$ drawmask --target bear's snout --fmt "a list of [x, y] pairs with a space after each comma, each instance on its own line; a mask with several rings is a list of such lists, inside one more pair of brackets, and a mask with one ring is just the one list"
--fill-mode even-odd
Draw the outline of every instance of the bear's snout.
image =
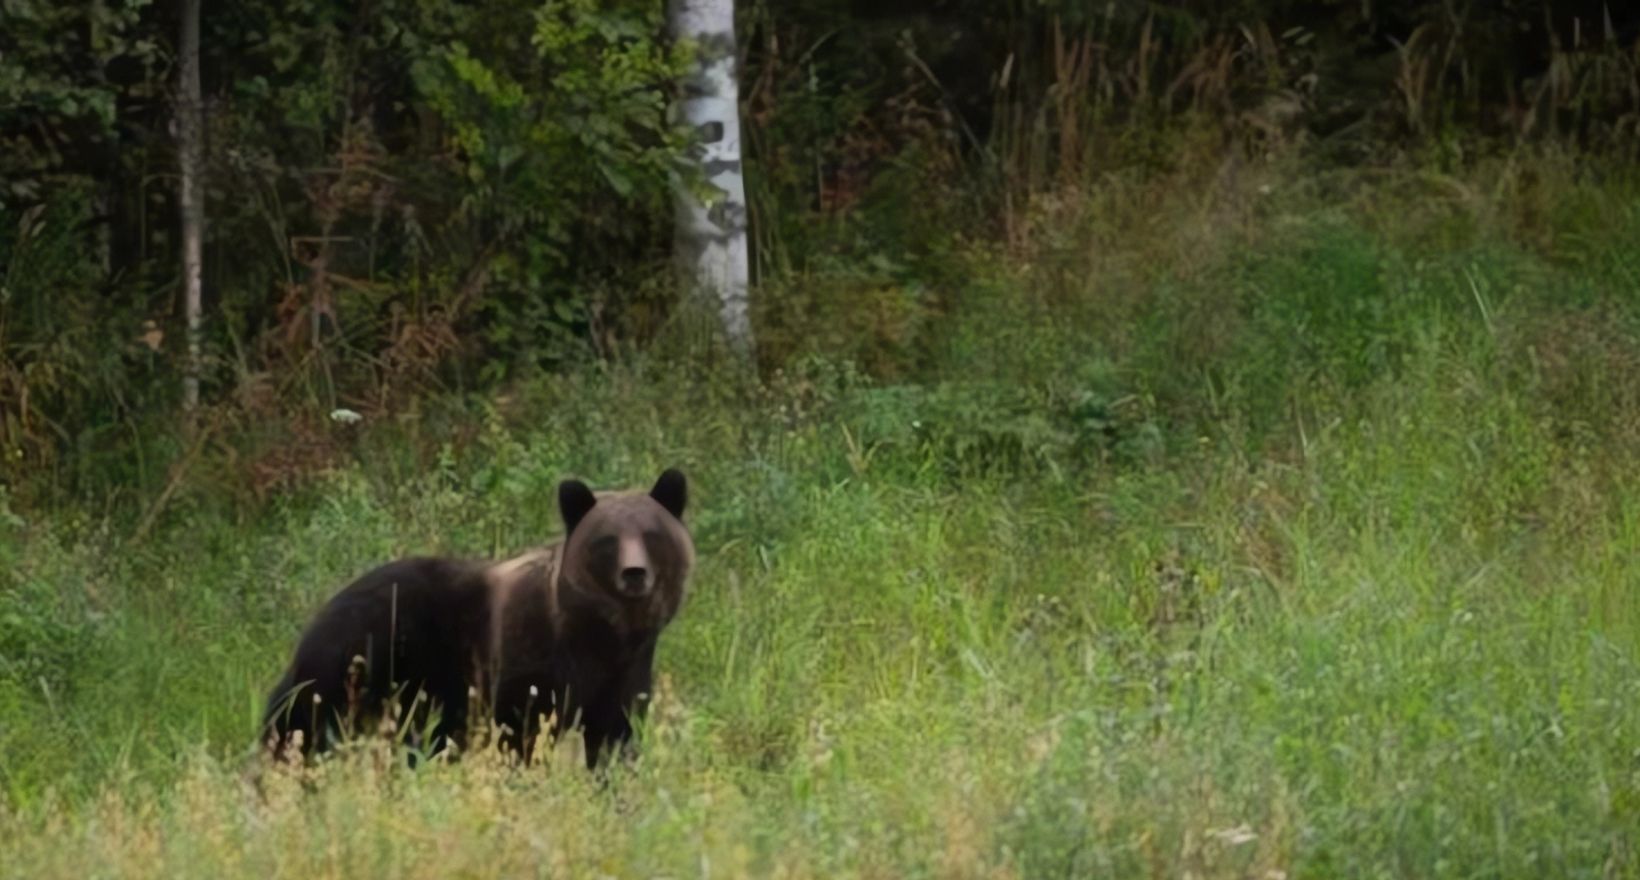
[[640, 597], [648, 593], [653, 583], [649, 570], [645, 567], [631, 566], [622, 569], [620, 573], [619, 586], [622, 593], [628, 596]]
[[626, 535], [621, 538], [618, 561], [619, 573], [617, 587], [624, 596], [636, 598], [645, 596], [653, 586], [653, 577], [647, 550], [641, 537], [636, 535]]

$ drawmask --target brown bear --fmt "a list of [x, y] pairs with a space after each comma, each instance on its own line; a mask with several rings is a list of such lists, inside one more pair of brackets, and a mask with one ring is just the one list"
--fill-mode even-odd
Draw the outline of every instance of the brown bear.
[[476, 562], [428, 557], [401, 559], [371, 570], [340, 591], [322, 609], [301, 638], [292, 663], [269, 697], [264, 743], [279, 755], [299, 732], [302, 752], [328, 749], [344, 731], [366, 731], [396, 702], [400, 727], [413, 737], [430, 731], [429, 751], [464, 745], [470, 709], [485, 698], [502, 733], [502, 743], [528, 761], [543, 717], [557, 719], [553, 732], [579, 725], [584, 737], [587, 765], [592, 768], [605, 748], [627, 743], [649, 697], [657, 638], [679, 609], [694, 560], [693, 539], [681, 520], [688, 494], [684, 475], [669, 468], [647, 493], [597, 495], [575, 479], [561, 482], [557, 497], [566, 533], [560, 542], [503, 562]]

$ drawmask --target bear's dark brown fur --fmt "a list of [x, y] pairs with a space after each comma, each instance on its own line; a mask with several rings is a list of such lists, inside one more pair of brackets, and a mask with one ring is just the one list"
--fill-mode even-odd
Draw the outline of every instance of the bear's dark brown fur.
[[434, 715], [431, 749], [463, 743], [474, 698], [486, 698], [506, 744], [528, 759], [543, 715], [582, 729], [589, 767], [606, 747], [626, 742], [649, 697], [656, 640], [680, 607], [694, 559], [693, 542], [681, 519], [688, 495], [684, 475], [668, 469], [648, 493], [596, 496], [580, 481], [564, 481], [557, 493], [566, 536], [558, 543], [500, 563], [428, 558], [401, 559], [369, 571], [331, 598], [302, 636], [291, 664], [269, 699], [264, 742], [279, 754], [299, 731], [302, 751], [327, 749], [344, 730], [367, 731], [395, 701], [401, 722], [413, 732]]

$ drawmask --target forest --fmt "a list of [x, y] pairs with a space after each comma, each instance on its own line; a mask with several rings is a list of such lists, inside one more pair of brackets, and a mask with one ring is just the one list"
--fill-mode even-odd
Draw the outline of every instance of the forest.
[[[729, 0], [749, 260], [744, 327], [682, 266], [679, 203], [717, 198], [698, 161], [702, 132], [680, 113], [708, 46], [677, 35], [679, 9], [705, 0], [244, 0], [0, 1], [0, 839], [0, 877], [232, 877], [1640, 877], [1640, 7], [1596, 0]], [[489, 751], [408, 766], [392, 737], [307, 766], [271, 767], [256, 745], [265, 701], [307, 622], [333, 592], [373, 565], [412, 554], [504, 559], [559, 539], [558, 482], [635, 490], [669, 466], [688, 473], [696, 572], [681, 611], [658, 645], [656, 690], [632, 760], [588, 773], [570, 737], [527, 768]]]

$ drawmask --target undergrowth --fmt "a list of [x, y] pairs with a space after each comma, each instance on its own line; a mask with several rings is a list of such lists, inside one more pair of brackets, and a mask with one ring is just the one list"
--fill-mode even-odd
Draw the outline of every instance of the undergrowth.
[[[321, 475], [255, 504], [196, 475], [136, 541], [132, 518], [80, 504], [21, 511], [0, 494], [0, 827], [8, 876], [1182, 876], [1640, 876], [1640, 432], [1640, 206], [1634, 186], [1545, 161], [1529, 191], [1514, 169], [1481, 167], [1463, 179], [1247, 173], [1234, 185], [1199, 191], [1112, 179], [1090, 193], [1057, 193], [1022, 242], [952, 246], [933, 290], [913, 289], [892, 265], [831, 280], [858, 295], [938, 303], [923, 313], [887, 306], [875, 363], [858, 357], [859, 333], [806, 332], [802, 321], [834, 322], [823, 307], [791, 317], [793, 352], [763, 380], [715, 374], [660, 352], [532, 381], [492, 400], [428, 400], [413, 418], [352, 427], [316, 420], [339, 451]], [[260, 769], [251, 749], [261, 703], [306, 618], [330, 591], [369, 565], [402, 553], [507, 554], [553, 537], [552, 486], [567, 474], [621, 486], [671, 464], [690, 473], [700, 569], [682, 617], [663, 639], [658, 665], [666, 681], [636, 764], [592, 778], [567, 754], [522, 771], [482, 754], [413, 771], [372, 749], [304, 775]], [[233, 475], [220, 450], [200, 457], [205, 474]]]

